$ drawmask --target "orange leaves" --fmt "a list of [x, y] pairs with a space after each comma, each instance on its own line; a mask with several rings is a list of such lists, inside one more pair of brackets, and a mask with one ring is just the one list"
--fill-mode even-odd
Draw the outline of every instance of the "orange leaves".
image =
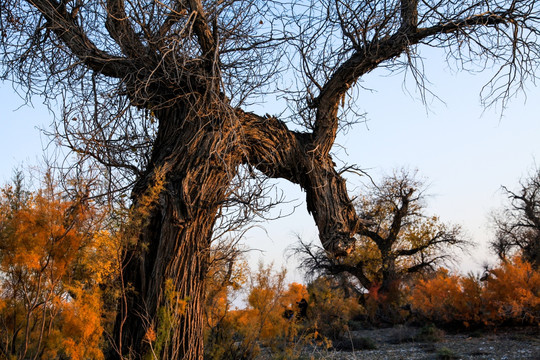
[[144, 338], [145, 341], [149, 343], [153, 343], [156, 340], [157, 336], [157, 335], [153, 327], [149, 327], [146, 332]]
[[[3, 260], [2, 267], [23, 268], [29, 271], [43, 272], [47, 270], [54, 273], [54, 278], [61, 278], [67, 275], [68, 264], [74, 261], [78, 251], [81, 247], [92, 235], [79, 228], [80, 223], [88, 221], [88, 217], [95, 214], [86, 213], [72, 219], [68, 218], [69, 212], [75, 204], [69, 201], [63, 201], [60, 194], [49, 192], [39, 191], [34, 194], [29, 195], [27, 203], [19, 205], [16, 211], [12, 211], [5, 226], [12, 230], [8, 237], [7, 246], [2, 249]], [[1, 207], [6, 208], [5, 198]]]
[[[226, 291], [211, 291], [207, 300], [207, 304], [224, 304], [220, 311], [207, 309], [207, 313], [213, 316], [212, 321], [207, 322], [208, 327], [206, 333], [206, 351], [209, 358], [219, 359], [242, 358], [247, 352], [253, 355], [258, 353], [260, 344], [271, 347], [290, 342], [297, 334], [299, 326], [296, 315], [300, 310], [297, 303], [304, 299], [309, 300], [307, 288], [303, 284], [293, 283], [286, 285], [285, 280], [285, 270], [275, 272], [272, 265], [266, 266], [260, 264], [257, 272], [250, 274], [247, 292], [247, 308], [240, 310], [231, 310], [229, 304]], [[290, 317], [283, 316], [287, 313], [291, 313]]]
[[[257, 272], [250, 274], [247, 292], [247, 308], [240, 310], [231, 310], [228, 297], [230, 288], [237, 290], [235, 278], [241, 282], [248, 275], [244, 262], [236, 263], [236, 259], [230, 258], [233, 262], [224, 267], [228, 276], [217, 276], [210, 280], [207, 296], [207, 324], [205, 344], [205, 348], [208, 358], [219, 359], [252, 358], [259, 352], [259, 344], [272, 347], [291, 341], [297, 333], [299, 326], [294, 315], [289, 318], [283, 317], [286, 310], [299, 312], [297, 302], [303, 299], [308, 299], [307, 291], [304, 285], [293, 283], [287, 286], [285, 282], [285, 270], [274, 272], [272, 265], [266, 266], [260, 264]], [[213, 268], [212, 272], [219, 275], [220, 271]]]
[[70, 290], [74, 297], [72, 300], [64, 304], [61, 314], [59, 324], [63, 338], [62, 345], [63, 350], [71, 359], [76, 360], [92, 359], [99, 360], [104, 359], [100, 346], [101, 335], [103, 330], [101, 322], [101, 306], [100, 293], [96, 292], [90, 293], [80, 288], [71, 288]]
[[507, 319], [513, 319], [520, 322], [533, 323], [540, 324], [540, 272], [532, 268], [531, 264], [522, 260], [520, 257], [515, 257], [509, 261], [505, 262], [499, 267], [491, 270], [486, 282], [485, 296], [492, 306], [492, 312], [491, 316], [501, 321]]
[[411, 303], [414, 309], [421, 312], [423, 316], [433, 321], [446, 323], [457, 321], [464, 321], [471, 322], [475, 321], [475, 315], [478, 311], [478, 304], [476, 303], [479, 299], [475, 287], [476, 282], [471, 279], [449, 274], [448, 270], [442, 269], [436, 274], [434, 278], [427, 280], [419, 280], [415, 286], [411, 296]]
[[[101, 291], [97, 286], [111, 267], [113, 245], [104, 245], [111, 239], [97, 229], [101, 216], [98, 210], [80, 199], [70, 200], [57, 190], [51, 179], [47, 177], [44, 189], [30, 193], [22, 189], [22, 181], [19, 177], [14, 186], [3, 188], [0, 197], [0, 237], [1, 241], [0, 252], [0, 305], [0, 332], [7, 335], [0, 338], [0, 345], [11, 359], [46, 359], [59, 357], [73, 359], [103, 359], [100, 344], [103, 330], [101, 312]], [[108, 263], [100, 263], [101, 259], [110, 259]]]
[[252, 328], [250, 336], [262, 340], [271, 341], [280, 338], [285, 338], [290, 335], [294, 328], [294, 321], [290, 321], [283, 316], [286, 310], [298, 311], [296, 303], [301, 300], [303, 295], [307, 295], [307, 291], [303, 285], [295, 283], [291, 284], [286, 288], [285, 281], [285, 270], [274, 272], [272, 265], [266, 267], [260, 264], [258, 272], [253, 275], [248, 297], [249, 308], [239, 317], [238, 321], [244, 323]]
[[540, 324], [540, 273], [519, 257], [516, 257], [510, 261], [505, 262], [490, 271], [484, 283], [472, 275], [467, 276], [451, 275], [445, 270], [439, 271], [436, 276], [428, 280], [419, 280], [412, 291], [410, 299], [413, 308], [422, 316], [436, 322], [445, 323], [460, 322], [467, 326], [471, 324], [495, 325], [509, 321], [520, 323]]
[[275, 299], [276, 295], [277, 295], [273, 289], [263, 288], [253, 288], [250, 293], [248, 297], [248, 302], [251, 307], [256, 310], [263, 312], [276, 305], [277, 299]]
[[280, 305], [285, 308], [290, 309], [295, 309], [298, 303], [303, 299], [309, 299], [309, 295], [307, 289], [305, 285], [298, 283], [294, 282], [288, 285], [288, 289], [283, 295], [280, 300]]

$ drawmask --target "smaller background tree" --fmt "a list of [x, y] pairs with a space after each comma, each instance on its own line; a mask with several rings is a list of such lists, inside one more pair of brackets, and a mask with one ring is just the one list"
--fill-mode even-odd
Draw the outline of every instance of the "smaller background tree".
[[449, 259], [453, 248], [464, 248], [470, 244], [464, 237], [460, 226], [444, 224], [435, 216], [426, 215], [425, 194], [425, 186], [416, 173], [401, 169], [382, 179], [380, 185], [371, 184], [356, 201], [357, 213], [367, 224], [356, 236], [355, 248], [347, 257], [336, 257], [316, 245], [301, 242], [294, 250], [301, 258], [301, 265], [308, 274], [328, 275], [341, 278], [347, 289], [355, 289], [363, 300], [365, 292], [369, 295], [364, 303], [376, 321], [396, 322], [400, 319], [401, 286], [403, 281], [426, 270], [433, 269], [444, 260]]
[[540, 170], [536, 169], [534, 174], [525, 179], [520, 182], [520, 189], [514, 192], [505, 187], [502, 188], [508, 198], [508, 202], [500, 212], [494, 214], [492, 218], [496, 229], [495, 239], [491, 243], [492, 248], [502, 260], [516, 253], [521, 253], [525, 261], [530, 262], [536, 269], [540, 264]]

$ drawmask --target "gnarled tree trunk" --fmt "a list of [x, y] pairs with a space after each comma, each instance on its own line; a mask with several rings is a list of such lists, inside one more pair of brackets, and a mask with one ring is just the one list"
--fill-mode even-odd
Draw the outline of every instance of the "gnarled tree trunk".
[[[227, 136], [232, 133], [222, 126], [217, 126], [214, 119], [192, 117], [188, 122], [185, 117], [194, 116], [173, 108], [156, 114], [162, 123], [154, 151], [152, 168], [164, 173], [164, 184], [146, 219], [142, 219], [142, 226], [137, 245], [128, 252], [124, 263], [123, 282], [127, 289], [116, 323], [117, 344], [122, 355], [137, 359], [150, 355], [160, 359], [202, 359], [203, 350], [203, 325], [204, 281], [207, 270], [211, 237], [217, 211], [225, 199], [231, 176], [234, 176], [238, 160], [228, 156], [220, 147], [230, 145], [231, 141]], [[152, 172], [148, 171], [147, 179], [142, 179], [133, 191], [134, 200], [144, 198], [145, 193], [154, 186]], [[135, 207], [144, 205], [135, 203]]]

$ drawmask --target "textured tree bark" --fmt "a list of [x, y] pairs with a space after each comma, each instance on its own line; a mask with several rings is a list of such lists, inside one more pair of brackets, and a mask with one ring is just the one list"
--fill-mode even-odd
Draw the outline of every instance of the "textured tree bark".
[[[141, 236], [140, 242], [148, 244], [148, 250], [132, 251], [130, 261], [125, 267], [125, 282], [132, 287], [126, 295], [126, 312], [119, 315], [117, 330], [123, 355], [127, 353], [137, 359], [149, 353], [155, 353], [158, 359], [202, 359], [203, 320], [202, 308], [204, 292], [204, 276], [206, 272], [208, 251], [212, 226], [211, 213], [202, 210], [182, 226], [177, 225], [176, 212], [182, 201], [171, 197], [153, 214], [151, 223]], [[155, 338], [146, 335], [151, 328], [155, 334]], [[185, 310], [181, 303], [186, 300]]]
[[[312, 215], [319, 230], [319, 237], [325, 249], [337, 255], [342, 255], [348, 251], [350, 245], [354, 242], [353, 238], [363, 224], [358, 217], [348, 194], [345, 181], [335, 169], [335, 164], [325, 149], [329, 149], [332, 145], [315, 146], [320, 140], [311, 134], [305, 133], [299, 133], [289, 130], [284, 123], [275, 118], [264, 118], [248, 113], [243, 115], [244, 133], [248, 136], [244, 144], [249, 150], [245, 152], [249, 155], [247, 161], [268, 176], [275, 178], [283, 178], [301, 186], [306, 193], [306, 200], [308, 212]], [[333, 137], [328, 137], [326, 141], [333, 142]]]
[[[221, 127], [212, 126], [212, 119], [195, 118], [186, 122], [186, 114], [180, 110], [168, 110], [157, 114], [163, 125], [160, 129], [151, 168], [165, 170], [165, 184], [140, 233], [137, 245], [129, 251], [124, 264], [123, 281], [128, 287], [115, 327], [118, 347], [122, 355], [138, 359], [151, 355], [159, 359], [203, 359], [203, 325], [204, 281], [207, 270], [210, 242], [217, 211], [225, 199], [230, 179], [234, 174], [237, 162], [224, 151], [217, 152], [215, 148], [231, 144], [227, 136], [233, 132]], [[147, 179], [142, 179], [133, 191], [133, 199], [139, 199], [152, 185], [150, 170]], [[183, 124], [182, 131], [178, 130], [179, 123]]]

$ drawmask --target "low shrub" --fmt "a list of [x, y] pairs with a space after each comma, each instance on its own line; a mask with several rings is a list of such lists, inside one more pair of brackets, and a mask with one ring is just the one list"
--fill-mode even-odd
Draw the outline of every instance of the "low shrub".
[[437, 359], [442, 360], [451, 360], [458, 359], [459, 357], [454, 351], [446, 347], [441, 347], [437, 352]]
[[426, 342], [439, 342], [443, 340], [445, 335], [444, 331], [438, 328], [434, 325], [433, 324], [429, 324], [422, 327], [419, 332], [414, 338], [415, 341]]
[[342, 336], [350, 331], [349, 324], [352, 319], [360, 313], [362, 309], [356, 298], [351, 297], [347, 298], [340, 287], [334, 285], [331, 278], [320, 277], [308, 285], [307, 289], [309, 294], [310, 301], [308, 309], [308, 316], [306, 325], [323, 336], [334, 340], [342, 338]]

